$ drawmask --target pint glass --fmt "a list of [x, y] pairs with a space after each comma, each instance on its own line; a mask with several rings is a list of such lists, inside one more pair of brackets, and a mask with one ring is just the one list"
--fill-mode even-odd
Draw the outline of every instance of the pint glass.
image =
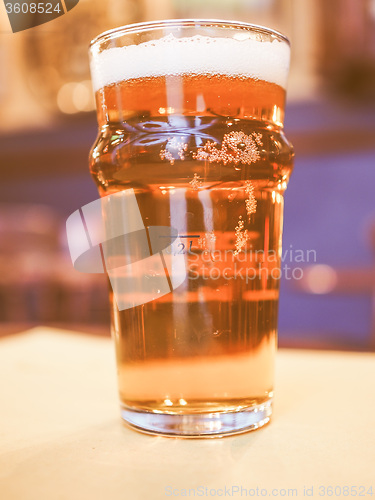
[[283, 133], [285, 92], [290, 53], [289, 41], [277, 31], [244, 23], [204, 20], [172, 20], [127, 26], [104, 33], [90, 43], [91, 70], [96, 99], [99, 134], [91, 152], [90, 169], [106, 208], [103, 218], [108, 240], [115, 242], [103, 252], [110, 285], [111, 327], [116, 349], [119, 391], [122, 417], [130, 426], [149, 433], [189, 437], [220, 436], [256, 429], [267, 423], [271, 417], [276, 343], [284, 192], [292, 169], [293, 151]]

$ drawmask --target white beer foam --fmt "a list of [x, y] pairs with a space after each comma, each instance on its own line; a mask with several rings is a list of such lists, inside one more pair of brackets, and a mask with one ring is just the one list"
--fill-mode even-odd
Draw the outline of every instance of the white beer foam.
[[136, 78], [164, 76], [182, 74], [222, 74], [230, 76], [239, 76], [256, 78], [275, 83], [285, 88], [289, 68], [290, 50], [289, 45], [276, 39], [272, 41], [260, 41], [249, 38], [248, 33], [237, 34], [237, 38], [215, 38], [197, 35], [192, 37], [177, 38], [172, 34], [157, 40], [129, 46], [111, 48], [99, 53], [94, 53], [91, 62], [91, 69], [94, 91], [108, 85], [122, 81]]

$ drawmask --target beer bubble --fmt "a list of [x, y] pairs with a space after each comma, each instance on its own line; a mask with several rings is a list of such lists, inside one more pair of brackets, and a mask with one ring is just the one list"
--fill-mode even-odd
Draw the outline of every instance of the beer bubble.
[[248, 164], [254, 163], [260, 159], [260, 155], [258, 149], [261, 135], [248, 135], [241, 131], [234, 131], [224, 135], [220, 148], [214, 141], [207, 141], [205, 145], [197, 150], [196, 154], [193, 154], [193, 158], [199, 160], [207, 160], [211, 163], [215, 162], [219, 163], [221, 162], [225, 165], [229, 163], [234, 163], [235, 167], [239, 164], [247, 165]]
[[246, 181], [245, 184], [245, 190], [247, 197], [246, 202], [245, 200], [246, 209], [248, 217], [252, 214], [256, 212], [257, 206], [257, 202], [254, 193], [254, 187], [252, 182], [250, 181]]
[[247, 229], [244, 229], [244, 221], [242, 220], [242, 216], [239, 216], [239, 219], [237, 224], [235, 228], [235, 249], [234, 253], [235, 257], [237, 255], [244, 249], [249, 238], [248, 231]]
[[200, 180], [200, 176], [196, 173], [194, 173], [194, 177], [193, 178], [189, 183], [194, 191], [200, 190], [199, 189], [201, 186], [202, 188], [202, 181]]

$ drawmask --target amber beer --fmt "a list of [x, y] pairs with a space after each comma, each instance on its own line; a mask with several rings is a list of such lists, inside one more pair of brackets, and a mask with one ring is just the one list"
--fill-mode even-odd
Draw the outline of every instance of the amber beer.
[[133, 188], [145, 228], [172, 226], [179, 236], [169, 247], [169, 254], [183, 258], [187, 278], [169, 293], [131, 308], [119, 310], [117, 297], [110, 291], [113, 337], [116, 343], [119, 389], [123, 419], [143, 431], [168, 435], [195, 436], [224, 435], [258, 428], [269, 421], [272, 410], [274, 363], [276, 345], [283, 205], [283, 195], [292, 168], [293, 152], [283, 133], [285, 86], [289, 61], [289, 45], [284, 36], [267, 29], [245, 24], [205, 21], [171, 21], [125, 27], [98, 37], [91, 45], [91, 65], [98, 112], [99, 134], [91, 153], [91, 171], [102, 197]]

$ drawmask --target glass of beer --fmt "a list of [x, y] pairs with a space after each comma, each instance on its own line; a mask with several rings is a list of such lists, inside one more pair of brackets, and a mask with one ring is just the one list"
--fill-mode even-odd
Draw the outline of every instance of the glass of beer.
[[92, 78], [96, 99], [99, 133], [90, 155], [90, 170], [100, 192], [107, 245], [102, 251], [110, 286], [111, 328], [116, 350], [121, 413], [126, 423], [139, 430], [153, 434], [188, 437], [222, 436], [256, 429], [269, 422], [272, 410], [281, 256], [283, 197], [293, 165], [293, 151], [283, 132], [285, 93], [291, 48], [286, 37], [270, 29], [244, 23], [207, 20], [169, 20], [125, 26], [105, 33], [92, 41], [90, 48]]

